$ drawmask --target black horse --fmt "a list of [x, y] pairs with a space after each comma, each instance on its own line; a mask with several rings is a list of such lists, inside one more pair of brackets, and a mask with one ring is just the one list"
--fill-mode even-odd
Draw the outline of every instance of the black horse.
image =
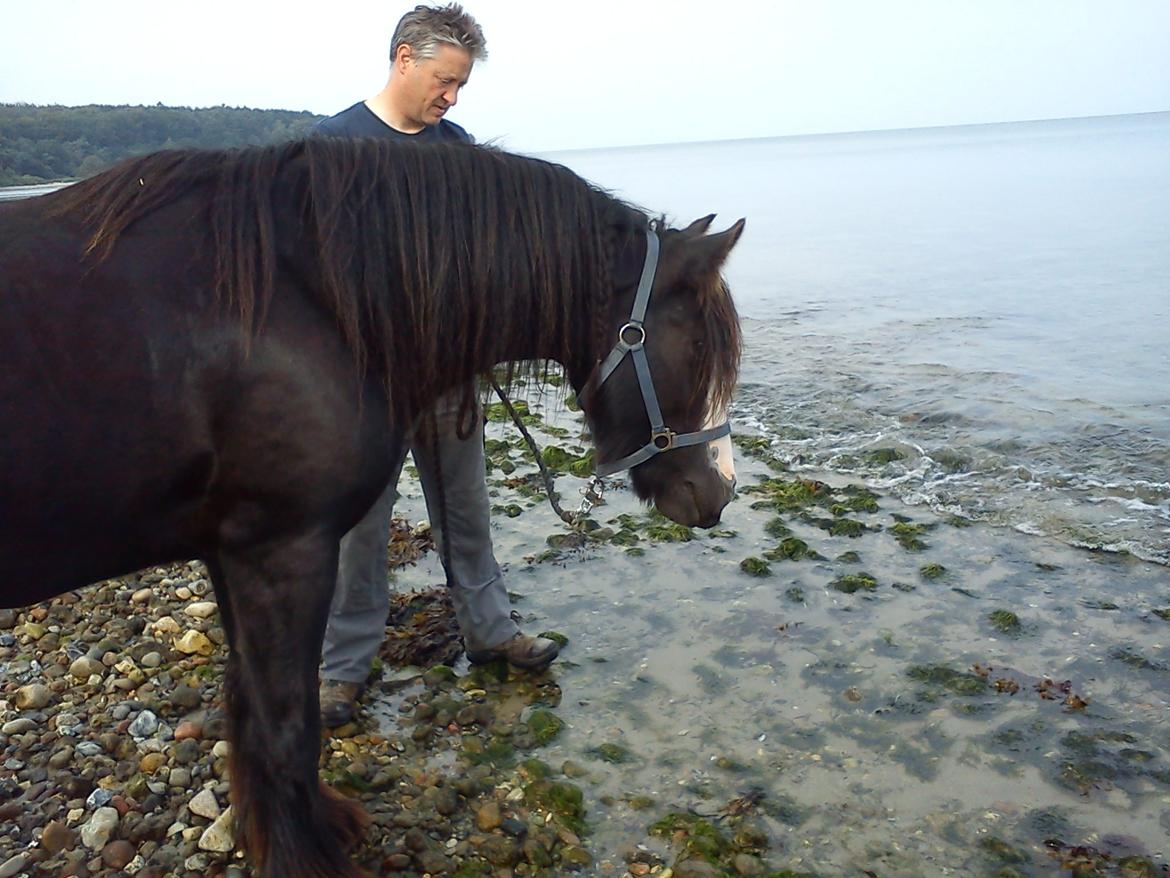
[[[317, 662], [336, 572], [339, 540], [384, 488], [406, 427], [438, 396], [505, 362], [560, 362], [574, 387], [581, 390], [628, 321], [653, 228], [662, 244], [644, 329], [645, 348], [665, 423], [679, 433], [701, 429], [710, 406], [725, 407], [737, 377], [740, 345], [737, 314], [718, 272], [743, 226], [706, 236], [711, 217], [673, 231], [553, 164], [474, 146], [432, 147], [317, 138], [273, 147], [226, 151], [168, 151], [133, 160], [56, 194], [0, 207], [0, 607], [24, 606], [92, 582], [178, 559], [202, 558], [210, 571], [230, 649], [225, 690], [233, 740], [231, 782], [240, 838], [261, 874], [270, 878], [358, 875], [342, 851], [362, 834], [362, 810], [318, 783]], [[712, 526], [732, 493], [702, 443], [656, 455], [630, 471], [635, 491], [682, 524]], [[585, 412], [603, 462], [620, 459], [646, 444], [651, 425], [632, 363], [625, 361], [589, 397]]]

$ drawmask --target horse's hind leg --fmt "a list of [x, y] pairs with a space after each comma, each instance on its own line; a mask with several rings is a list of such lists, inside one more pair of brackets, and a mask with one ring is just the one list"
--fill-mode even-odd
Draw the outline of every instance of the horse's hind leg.
[[262, 878], [349, 878], [363, 874], [348, 861], [344, 851], [362, 837], [366, 818], [360, 806], [323, 788], [318, 779], [320, 736], [317, 665], [336, 574], [338, 542], [315, 535], [238, 551], [224, 552], [210, 565], [224, 614], [232, 630], [225, 688], [232, 736], [231, 776], [232, 796], [241, 842]]

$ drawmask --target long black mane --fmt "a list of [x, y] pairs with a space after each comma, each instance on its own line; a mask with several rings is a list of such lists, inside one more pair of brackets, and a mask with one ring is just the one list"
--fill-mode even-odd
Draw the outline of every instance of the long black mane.
[[[485, 147], [404, 144], [391, 141], [316, 137], [275, 146], [218, 151], [167, 151], [128, 161], [59, 193], [59, 211], [79, 211], [93, 232], [87, 248], [99, 258], [107, 256], [128, 226], [197, 188], [206, 192], [207, 217], [214, 241], [217, 292], [252, 334], [262, 327], [290, 222], [302, 226], [297, 246], [309, 250], [317, 272], [313, 291], [334, 317], [362, 372], [373, 368], [385, 381], [395, 413], [415, 413], [472, 364], [496, 363], [520, 332], [531, 334], [533, 347], [568, 366], [588, 369], [603, 340], [617, 328], [604, 326], [613, 285], [615, 253], [651, 222], [647, 216], [585, 181], [562, 166]], [[703, 298], [708, 341], [698, 383], [726, 400], [735, 381], [739, 345], [737, 321], [729, 298], [716, 274], [707, 280], [714, 293]]]

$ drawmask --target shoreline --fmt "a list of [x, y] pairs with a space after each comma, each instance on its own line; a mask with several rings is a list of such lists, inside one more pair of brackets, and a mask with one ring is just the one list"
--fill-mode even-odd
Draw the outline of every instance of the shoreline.
[[[360, 721], [323, 740], [323, 777], [367, 806], [374, 822], [354, 860], [379, 874], [663, 876], [834, 875], [868, 868], [888, 878], [926, 874], [1055, 875], [1078, 856], [1099, 875], [1166, 874], [1170, 820], [1170, 747], [1161, 733], [1170, 679], [1170, 594], [1160, 570], [1132, 559], [1077, 551], [1044, 539], [952, 521], [854, 486], [846, 476], [789, 474], [764, 442], [738, 437], [741, 493], [713, 532], [691, 532], [648, 514], [620, 486], [593, 515], [600, 528], [586, 542], [566, 534], [533, 483], [535, 468], [513, 431], [494, 420], [487, 434], [496, 546], [526, 632], [554, 630], [569, 638], [561, 658], [539, 676], [466, 666], [439, 597], [414, 597], [398, 605], [414, 636], [391, 635]], [[223, 834], [209, 833], [229, 802], [222, 723], [215, 715], [224, 650], [209, 587], [199, 565], [177, 564], [125, 577], [0, 618], [0, 816], [0, 865], [14, 875], [247, 875]], [[402, 527], [396, 534], [394, 588], [408, 593], [442, 581], [423, 531]], [[582, 464], [584, 447], [551, 406], [531, 401], [531, 427], [562, 471]], [[415, 522], [426, 513], [408, 466], [398, 512]], [[567, 505], [582, 480], [565, 472], [557, 480]]]

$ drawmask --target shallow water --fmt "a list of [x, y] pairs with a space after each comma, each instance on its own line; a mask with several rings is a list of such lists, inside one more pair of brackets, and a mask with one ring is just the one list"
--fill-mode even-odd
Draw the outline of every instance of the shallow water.
[[[524, 506], [520, 517], [495, 516], [496, 547], [529, 632], [555, 628], [571, 639], [552, 672], [564, 695], [555, 711], [568, 728], [535, 755], [557, 768], [566, 760], [582, 763], [595, 875], [622, 875], [621, 846], [640, 843], [670, 859], [673, 850], [647, 828], [672, 811], [718, 815], [762, 794], [747, 814], [769, 837], [768, 864], [821, 875], [992, 875], [1007, 864], [1025, 875], [1057, 875], [1075, 845], [1113, 857], [1100, 874], [1116, 874], [1118, 858], [1137, 853], [1162, 866], [1170, 861], [1170, 742], [1164, 722], [1170, 699], [1170, 588], [1164, 568], [1125, 555], [1071, 548], [1054, 539], [950, 518], [880, 492], [876, 511], [832, 515], [825, 504], [779, 516], [821, 559], [770, 561], [770, 576], [748, 576], [739, 564], [777, 545], [773, 510], [752, 507], [764, 498], [749, 487], [773, 475], [762, 459], [740, 457], [742, 494], [726, 509], [721, 527], [684, 542], [639, 541], [642, 557], [605, 543], [537, 562], [560, 525], [547, 506], [506, 488], [498, 470], [489, 479], [497, 503]], [[397, 576], [400, 589], [440, 582], [438, 562], [430, 557]], [[603, 523], [641, 510], [620, 488], [594, 518]], [[841, 576], [865, 571], [877, 582], [873, 590], [844, 594], [832, 585]], [[896, 539], [897, 515], [922, 526], [918, 551], [908, 551]], [[401, 513], [426, 517], [417, 485], [405, 479]], [[857, 537], [832, 535], [821, 528], [842, 517], [865, 526]], [[1005, 634], [988, 617], [998, 609], [1016, 613], [1019, 629]], [[631, 761], [611, 765], [595, 751], [608, 743], [627, 749]], [[557, 484], [568, 506], [584, 482], [563, 474]], [[850, 481], [839, 474], [818, 474], [838, 492]], [[515, 434], [493, 423], [488, 435], [506, 440]], [[946, 567], [935, 580], [921, 572], [930, 563]], [[542, 439], [572, 449], [576, 439]]]
[[[747, 343], [738, 415], [778, 442], [778, 453], [798, 466], [849, 473], [909, 502], [1058, 538], [1070, 544], [1103, 547], [1170, 564], [1170, 190], [1170, 113], [1123, 117], [560, 153], [551, 156], [617, 193], [682, 221], [717, 210], [717, 229], [744, 215], [748, 227], [728, 266], [728, 278], [745, 321]], [[874, 461], [866, 453], [892, 445], [906, 454], [902, 460]]]

